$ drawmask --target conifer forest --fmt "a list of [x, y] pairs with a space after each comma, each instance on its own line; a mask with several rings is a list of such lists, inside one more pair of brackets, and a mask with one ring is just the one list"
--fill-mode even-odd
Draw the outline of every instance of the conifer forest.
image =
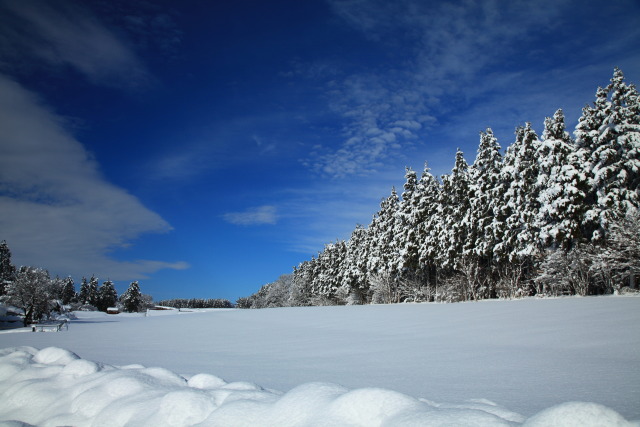
[[595, 102], [584, 107], [572, 136], [566, 128], [564, 114], [560, 109], [545, 120], [543, 132], [539, 135], [529, 122], [515, 129], [515, 139], [504, 151], [490, 128], [481, 132], [475, 160], [470, 165], [462, 152], [457, 151], [452, 172], [437, 178], [426, 165], [420, 174], [407, 167], [402, 193], [393, 188], [368, 226], [357, 225], [348, 239], [326, 244], [321, 252], [294, 268], [292, 273], [262, 287], [256, 294], [238, 300], [238, 307], [250, 307], [438, 301], [446, 302], [530, 296], [591, 295], [634, 291], [640, 267], [640, 102], [636, 85], [625, 82], [623, 72], [616, 68], [608, 86], [597, 88]]

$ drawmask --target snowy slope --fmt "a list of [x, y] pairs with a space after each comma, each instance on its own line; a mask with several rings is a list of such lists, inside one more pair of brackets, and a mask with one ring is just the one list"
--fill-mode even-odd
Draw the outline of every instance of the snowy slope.
[[[254, 311], [228, 310], [144, 317], [95, 315], [73, 322], [68, 331], [57, 333], [0, 334], [0, 347], [32, 346], [39, 349], [52, 346], [67, 349], [86, 359], [117, 366], [136, 364], [161, 367], [188, 377], [200, 373], [214, 375], [230, 382], [250, 381], [268, 389], [286, 391], [305, 383], [326, 382], [340, 385], [359, 393], [378, 388], [405, 394], [399, 401], [419, 402], [422, 412], [426, 400], [468, 407], [470, 399], [486, 399], [528, 418], [546, 408], [568, 401], [596, 402], [611, 408], [629, 419], [640, 419], [640, 334], [637, 329], [640, 319], [640, 297], [593, 297], [540, 300], [490, 301], [476, 303], [267, 309]], [[327, 388], [332, 403], [339, 393], [333, 384]], [[262, 390], [273, 402], [280, 393]]]

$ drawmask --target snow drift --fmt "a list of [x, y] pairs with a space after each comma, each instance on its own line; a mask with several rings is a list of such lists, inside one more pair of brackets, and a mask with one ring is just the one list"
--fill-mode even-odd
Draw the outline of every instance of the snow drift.
[[366, 388], [351, 390], [332, 383], [309, 383], [301, 385], [284, 394], [247, 382], [227, 382], [213, 375], [199, 374], [185, 378], [161, 367], [148, 368], [141, 365], [112, 366], [83, 359], [69, 351], [54, 347], [37, 350], [31, 346], [0, 349], [0, 420], [3, 425], [20, 425], [57, 426], [61, 425], [124, 426], [278, 426], [407, 426], [473, 425], [480, 426], [628, 426], [640, 424], [629, 422], [613, 410], [598, 404], [577, 402], [565, 403], [543, 411], [527, 420], [522, 416], [483, 399], [453, 405], [440, 404], [382, 388]]

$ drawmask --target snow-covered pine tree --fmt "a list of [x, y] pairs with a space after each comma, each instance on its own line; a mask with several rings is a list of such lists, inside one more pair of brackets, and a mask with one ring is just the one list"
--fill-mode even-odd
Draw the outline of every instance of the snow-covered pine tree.
[[437, 267], [436, 256], [438, 252], [438, 232], [440, 229], [440, 222], [442, 218], [442, 213], [440, 205], [441, 191], [441, 185], [431, 173], [426, 162], [417, 187], [416, 206], [414, 222], [417, 224], [417, 239], [419, 243], [418, 251], [420, 264], [421, 268], [425, 273], [427, 285], [427, 299], [432, 300], [437, 298]]
[[120, 301], [123, 306], [125, 311], [130, 312], [138, 312], [142, 307], [142, 296], [138, 282], [134, 280], [130, 285], [126, 291], [120, 296]]
[[76, 295], [73, 278], [67, 277], [64, 281], [62, 290], [61, 297], [63, 304], [68, 304], [72, 302], [72, 301], [76, 299]]
[[346, 254], [346, 245], [344, 241], [339, 241], [335, 243], [326, 244], [324, 250], [318, 254], [314, 267], [314, 271], [311, 289], [312, 289], [312, 296], [315, 297], [316, 305], [336, 304], [336, 293], [342, 284], [343, 266]]
[[97, 307], [99, 311], [106, 312], [109, 307], [115, 307], [118, 300], [117, 292], [112, 282], [107, 279], [100, 287], [98, 291], [98, 300]]
[[506, 220], [506, 232], [503, 240], [506, 244], [510, 259], [527, 258], [537, 255], [540, 249], [539, 238], [539, 231], [536, 226], [539, 207], [538, 195], [539, 191], [537, 184], [539, 173], [539, 165], [537, 159], [537, 153], [540, 142], [530, 123], [526, 123], [525, 127], [517, 127], [516, 132], [516, 141], [507, 149], [502, 170], [503, 176], [502, 180], [510, 183], [505, 195], [505, 201], [508, 208], [509, 214]]
[[394, 237], [395, 225], [399, 204], [399, 199], [396, 191], [394, 187], [388, 197], [382, 200], [379, 212], [375, 215], [373, 220], [369, 227], [371, 240], [370, 256], [367, 267], [370, 274], [376, 274], [384, 272], [388, 272], [394, 276], [397, 274], [397, 248], [394, 247], [395, 241]]
[[397, 269], [403, 277], [414, 279], [419, 268], [419, 258], [418, 251], [419, 245], [417, 227], [417, 217], [416, 212], [418, 208], [419, 195], [417, 173], [407, 166], [405, 176], [406, 181], [403, 187], [402, 199], [400, 203], [395, 224], [395, 230], [394, 237], [395, 241], [394, 246], [398, 248]]
[[82, 280], [80, 286], [78, 295], [78, 299], [80, 304], [87, 304], [90, 299], [90, 291], [89, 284], [86, 278], [87, 277], [82, 277]]
[[87, 286], [86, 295], [86, 299], [82, 303], [90, 305], [96, 308], [99, 302], [98, 286], [99, 280], [93, 275], [92, 275]]
[[611, 82], [607, 87], [610, 98], [610, 116], [606, 118], [604, 123], [605, 129], [601, 134], [599, 140], [600, 144], [592, 155], [594, 163], [594, 185], [597, 190], [598, 204], [609, 208], [612, 218], [624, 218], [629, 211], [638, 208], [640, 203], [640, 103], [637, 90], [634, 85], [626, 85], [622, 71], [616, 68]]
[[587, 234], [595, 242], [604, 240], [609, 223], [616, 218], [623, 218], [630, 208], [637, 208], [640, 204], [640, 108], [637, 90], [634, 85], [626, 85], [622, 71], [616, 68], [610, 84], [605, 88], [598, 88], [594, 105], [585, 107], [575, 131], [576, 140], [587, 161], [587, 171], [591, 180], [590, 190], [586, 200], [590, 208], [585, 214], [584, 221], [588, 227]]
[[465, 223], [468, 224], [468, 239], [463, 249], [464, 269], [467, 281], [475, 282], [473, 287], [477, 289], [477, 297], [495, 297], [496, 292], [491, 280], [491, 272], [493, 257], [493, 249], [499, 239], [494, 226], [497, 219], [495, 212], [499, 212], [502, 201], [498, 194], [502, 164], [501, 148], [491, 128], [480, 133], [480, 141], [475, 161], [470, 167], [469, 171], [471, 186], [469, 206]]
[[581, 238], [582, 220], [585, 210], [585, 199], [589, 184], [587, 178], [587, 174], [582, 170], [585, 163], [581, 153], [566, 130], [563, 111], [559, 108], [552, 118], [546, 118], [543, 136], [538, 149], [539, 166], [538, 185], [538, 199], [540, 207], [538, 212], [537, 225], [540, 230], [540, 239], [542, 244], [547, 247], [569, 249]]
[[480, 133], [480, 141], [476, 158], [470, 169], [472, 196], [470, 200], [469, 219], [470, 228], [467, 251], [473, 250], [480, 259], [482, 265], [488, 265], [493, 256], [493, 249], [497, 240], [492, 226], [495, 216], [494, 211], [497, 210], [498, 197], [496, 193], [499, 186], [502, 161], [501, 148], [491, 128]]
[[368, 302], [368, 275], [366, 263], [368, 257], [367, 252], [369, 245], [369, 236], [368, 229], [358, 224], [352, 233], [350, 238], [346, 243], [346, 251], [344, 267], [344, 273], [342, 277], [342, 287], [346, 289], [347, 295], [347, 304], [360, 304]]
[[468, 165], [461, 150], [457, 150], [455, 164], [451, 174], [442, 176], [442, 190], [440, 194], [439, 206], [441, 207], [441, 221], [438, 233], [438, 248], [436, 259], [442, 269], [453, 270], [457, 267], [468, 237], [469, 228], [467, 223], [471, 190]]
[[529, 122], [523, 127], [516, 128], [516, 141], [507, 148], [496, 194], [502, 202], [495, 211], [497, 215], [493, 227], [498, 242], [494, 247], [495, 270], [499, 278], [496, 286], [497, 296], [510, 297], [530, 293], [525, 280], [533, 273], [534, 263], [541, 253], [538, 224], [539, 203], [538, 198], [539, 188], [537, 184], [539, 169], [537, 153], [540, 142]]
[[313, 262], [316, 258], [312, 257], [311, 261], [304, 261], [297, 266], [293, 270], [292, 287], [289, 302], [290, 306], [306, 306], [311, 305], [311, 301], [312, 293], [311, 288], [313, 280]]
[[0, 243], [0, 296], [6, 294], [6, 288], [9, 284], [15, 280], [16, 270], [15, 266], [11, 262], [11, 252], [5, 240]]

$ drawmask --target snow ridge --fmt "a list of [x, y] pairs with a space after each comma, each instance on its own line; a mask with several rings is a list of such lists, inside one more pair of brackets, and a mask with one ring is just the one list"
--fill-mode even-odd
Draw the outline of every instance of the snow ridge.
[[50, 346], [41, 350], [26, 346], [0, 349], [0, 425], [77, 426], [222, 426], [226, 427], [245, 426], [311, 427], [316, 426], [403, 426], [436, 426], [447, 425], [510, 426], [523, 425], [528, 427], [553, 426], [640, 426], [640, 422], [630, 423], [612, 409], [595, 403], [573, 402], [561, 404], [545, 410], [527, 420], [522, 416], [484, 399], [475, 399], [462, 404], [443, 404], [415, 398], [390, 390], [379, 388], [365, 388], [350, 390], [332, 383], [305, 383], [285, 393], [264, 388], [249, 382], [227, 382], [213, 375], [199, 374], [186, 378], [163, 368], [132, 365], [118, 367], [85, 360], [67, 350]]

